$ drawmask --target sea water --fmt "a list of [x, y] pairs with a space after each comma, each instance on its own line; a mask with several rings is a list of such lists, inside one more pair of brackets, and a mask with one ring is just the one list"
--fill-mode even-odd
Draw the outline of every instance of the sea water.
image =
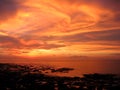
[[120, 61], [118, 60], [43, 60], [45, 61], [40, 60], [39, 62], [28, 62], [23, 64], [27, 65], [31, 65], [37, 67], [35, 68], [39, 68], [41, 66], [47, 67], [60, 68], [71, 68], [75, 69], [68, 72], [55, 72], [53, 73], [52, 71], [52, 73], [48, 71], [48, 72], [44, 74], [46, 74], [56, 76], [56, 75], [59, 76], [82, 76], [84, 74], [91, 74], [95, 73], [106, 74], [116, 74], [120, 75]]

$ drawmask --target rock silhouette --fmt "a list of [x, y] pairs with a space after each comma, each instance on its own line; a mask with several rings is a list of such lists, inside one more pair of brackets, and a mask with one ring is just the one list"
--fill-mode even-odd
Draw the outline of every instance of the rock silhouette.
[[[51, 69], [50, 67], [45, 68], [42, 67], [40, 70], [36, 68], [36, 69], [31, 66], [22, 65], [12, 64], [0, 64], [0, 90], [120, 90], [120, 77], [116, 75], [112, 74], [96, 74], [98, 73], [90, 74], [84, 74], [83, 77], [67, 77], [51, 76], [43, 74], [41, 70], [43, 69], [46, 70]], [[65, 68], [53, 69], [52, 67], [52, 71], [53, 70], [61, 72], [65, 70], [73, 70], [71, 69]]]

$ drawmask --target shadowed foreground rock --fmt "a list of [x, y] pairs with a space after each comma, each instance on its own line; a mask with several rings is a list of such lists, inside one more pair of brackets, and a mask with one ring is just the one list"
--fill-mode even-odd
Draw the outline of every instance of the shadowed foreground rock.
[[[31, 67], [23, 65], [9, 64], [0, 64], [0, 90], [120, 90], [120, 77], [117, 76], [112, 74], [84, 74], [83, 77], [65, 77], [51, 76], [45, 75], [39, 70], [34, 68], [29, 68]], [[64, 69], [59, 69], [55, 71], [61, 71]], [[44, 69], [45, 71], [45, 68], [42, 68], [41, 70]], [[64, 68], [65, 70], [67, 69], [65, 68]], [[51, 69], [50, 67], [49, 69]], [[47, 69], [48, 71], [48, 68]]]

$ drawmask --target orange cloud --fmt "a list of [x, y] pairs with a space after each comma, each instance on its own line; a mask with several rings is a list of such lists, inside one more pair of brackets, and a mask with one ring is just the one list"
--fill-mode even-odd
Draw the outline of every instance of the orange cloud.
[[[109, 0], [89, 0], [91, 1], [85, 0], [44, 0], [46, 1], [40, 0], [25, 0], [25, 2], [21, 1], [11, 0], [1, 0], [0, 3], [0, 14], [1, 12], [0, 19], [0, 46], [1, 52], [0, 54], [4, 52], [5, 53], [9, 54], [12, 52], [13, 55], [26, 55], [31, 56], [29, 55], [36, 56], [43, 55], [43, 56], [51, 54], [54, 55], [63, 55], [67, 56], [71, 55], [75, 56], [86, 55], [105, 54], [120, 53], [119, 48], [120, 50], [119, 44], [120, 38], [119, 40], [120, 28], [120, 14], [119, 10], [120, 6], [119, 7], [120, 2], [119, 1]], [[5, 50], [9, 49], [9, 51]]]
[[0, 24], [2, 24], [2, 22], [7, 21], [11, 18], [13, 18], [17, 15], [18, 11], [22, 6], [23, 1], [22, 3], [22, 1], [10, 0], [1, 0], [0, 3], [0, 14], [1, 12], [0, 17]]

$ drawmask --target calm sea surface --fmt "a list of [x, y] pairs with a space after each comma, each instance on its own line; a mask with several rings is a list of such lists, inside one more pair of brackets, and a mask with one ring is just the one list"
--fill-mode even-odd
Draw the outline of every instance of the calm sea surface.
[[40, 66], [47, 66], [57, 68], [62, 68], [64, 67], [69, 68], [73, 68], [75, 69], [67, 73], [59, 73], [61, 72], [52, 73], [48, 72], [47, 74], [51, 75], [66, 76], [82, 76], [84, 74], [95, 73], [110, 74], [116, 74], [120, 75], [120, 60], [73, 60], [75, 61], [67, 60], [63, 60], [65, 61], [59, 60], [55, 60], [57, 61], [44, 61], [36, 62], [32, 63], [34, 62], [29, 63], [25, 63], [25, 64], [29, 64], [35, 66], [36, 66], [36, 68]]

